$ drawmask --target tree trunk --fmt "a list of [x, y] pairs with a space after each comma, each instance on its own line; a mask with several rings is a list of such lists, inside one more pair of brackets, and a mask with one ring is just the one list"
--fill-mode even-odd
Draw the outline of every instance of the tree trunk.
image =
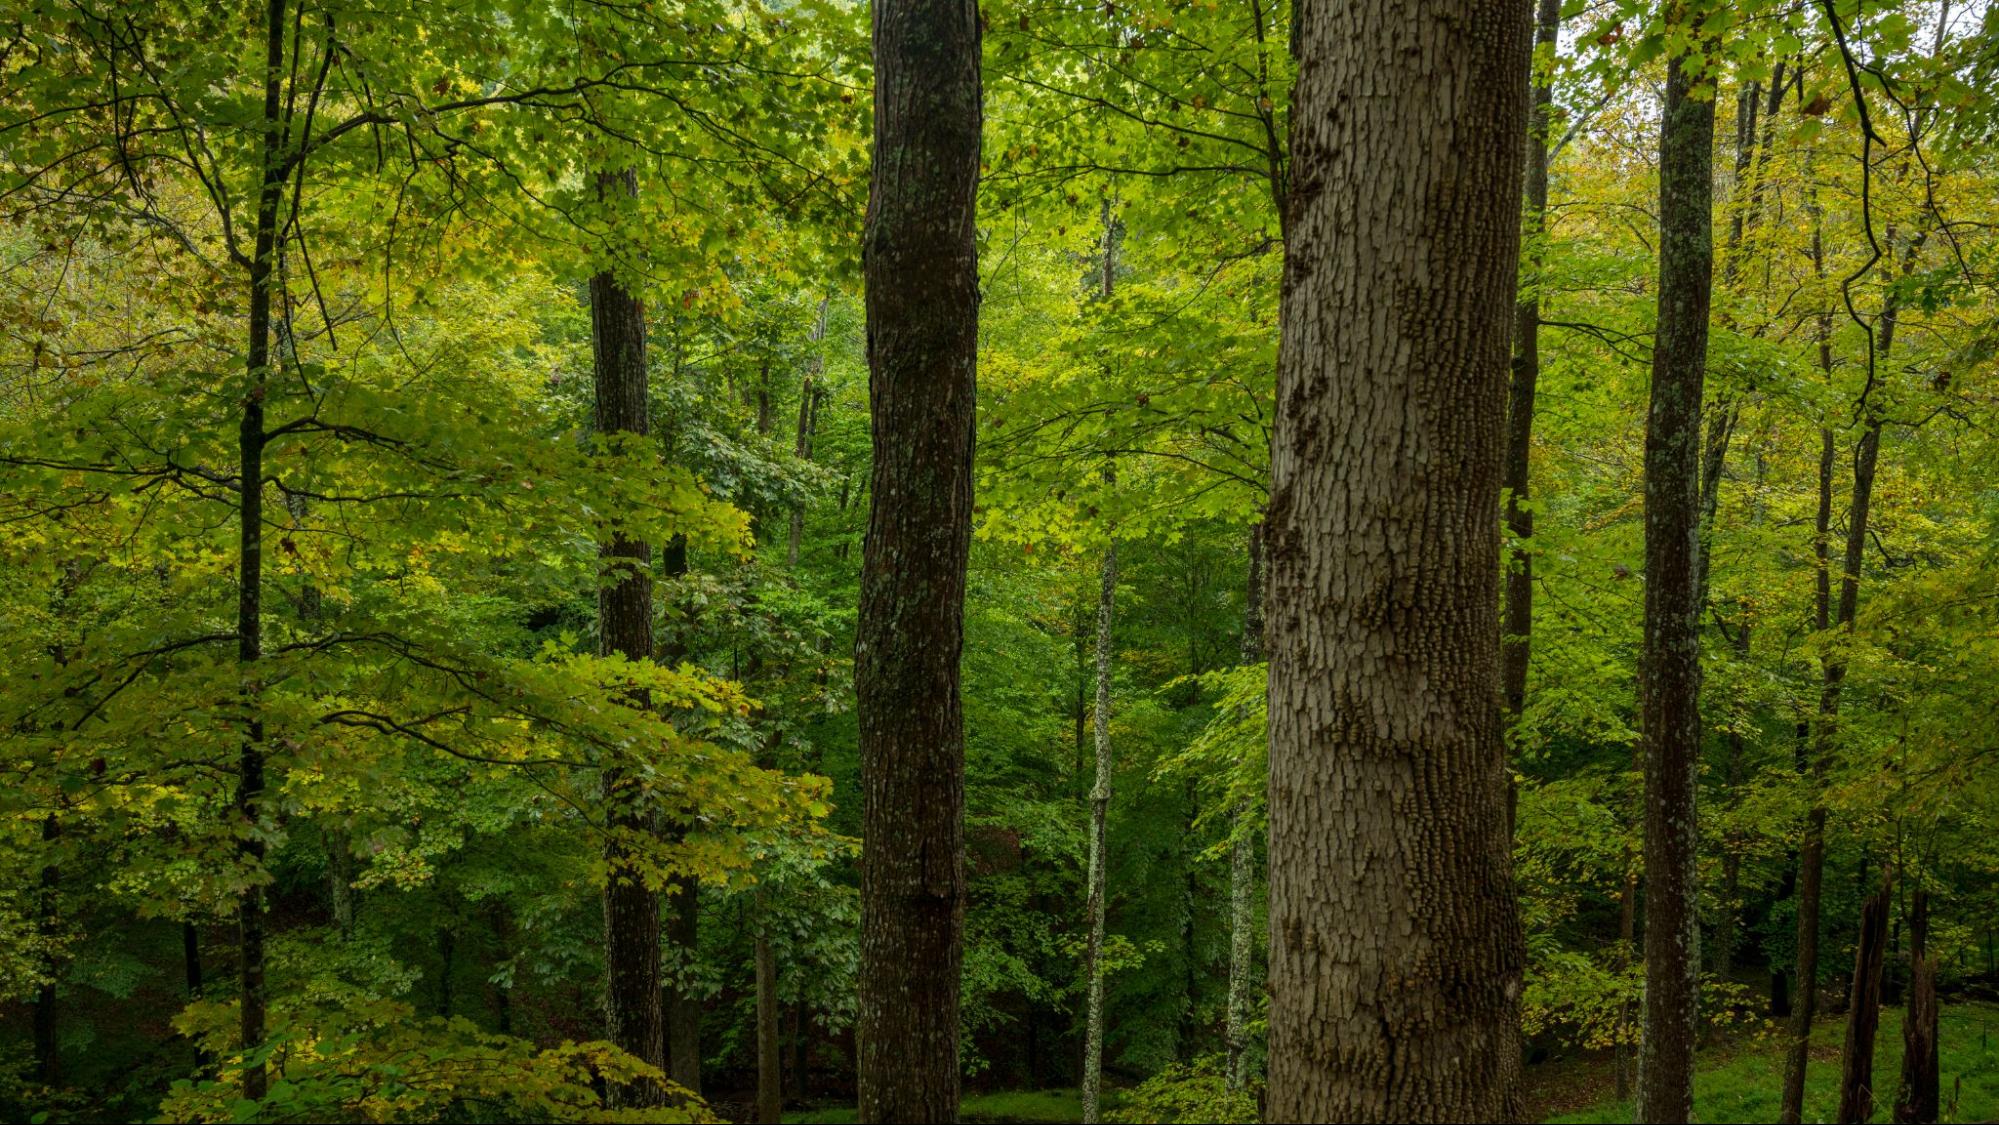
[[[824, 368], [823, 342], [826, 329], [829, 298], [822, 298], [819, 304], [816, 321], [811, 336], [813, 350], [802, 382], [794, 453], [797, 460], [809, 462], [812, 458], [814, 433], [820, 401], [825, 393], [818, 383]], [[787, 567], [796, 568], [802, 543], [804, 510], [802, 505], [794, 505], [791, 511], [787, 552]]]
[[355, 923], [354, 859], [351, 841], [347, 831], [329, 828], [323, 831], [323, 840], [328, 859], [328, 885], [331, 909], [337, 933], [342, 942], [352, 939]]
[[[1798, 1125], [1809, 1058], [1809, 1038], [1816, 1007], [1816, 980], [1823, 877], [1825, 810], [1821, 791], [1836, 741], [1839, 708], [1847, 665], [1836, 648], [1821, 657], [1821, 692], [1808, 769], [1814, 796], [1799, 857], [1798, 940], [1798, 1000], [1794, 1014], [1779, 1121], [1785, 1125]], [[1872, 495], [1884, 420], [1877, 400], [1859, 404], [1866, 425], [1855, 449], [1846, 537], [1836, 609], [1832, 607], [1830, 556], [1831, 496], [1836, 443], [1830, 427], [1821, 429], [1820, 486], [1815, 549], [1818, 561], [1816, 623], [1821, 633], [1835, 627], [1850, 635], [1857, 613], [1858, 590], [1864, 563]], [[1879, 320], [1873, 363], [1885, 362], [1892, 350], [1899, 310], [1897, 292], [1891, 288]], [[1831, 371], [1831, 313], [1820, 316], [1819, 363], [1829, 380]], [[1816, 276], [1826, 276], [1821, 230], [1815, 225], [1811, 250]], [[1905, 276], [1925, 240], [1920, 235], [1911, 242], [1902, 261]], [[1891, 228], [1886, 239], [1891, 248], [1895, 237]]]
[[1904, 1039], [1903, 1062], [1893, 1120], [1904, 1125], [1930, 1125], [1938, 1120], [1940, 1105], [1940, 1075], [1938, 1046], [1939, 1020], [1935, 962], [1927, 948], [1928, 924], [1928, 893], [1919, 885], [1912, 892], [1909, 917], [1910, 943], [1910, 978], [1903, 1029]]
[[40, 873], [36, 909], [36, 926], [43, 980], [37, 989], [33, 1013], [33, 1037], [36, 1081], [43, 1086], [56, 1087], [62, 1082], [58, 1028], [59, 1015], [57, 981], [59, 966], [55, 951], [59, 941], [61, 868], [55, 859], [55, 849], [61, 835], [61, 823], [54, 814], [43, 818], [41, 838], [45, 855]]
[[766, 936], [760, 933], [756, 936], [754, 949], [756, 988], [756, 1057], [757, 1061], [756, 1122], [778, 1125], [782, 1118], [783, 1097], [777, 971], [773, 947]]
[[1701, 419], [1712, 284], [1711, 198], [1714, 109], [1712, 98], [1698, 96], [1682, 55], [1669, 61], [1661, 137], [1659, 300], [1645, 460], [1645, 638], [1641, 701], [1646, 790], [1644, 825], [1644, 955], [1646, 982], [1635, 1109], [1638, 1122], [1690, 1121], [1698, 994], [1697, 777], [1700, 744], [1699, 577]]
[[975, 219], [981, 128], [980, 26], [973, 0], [880, 0], [872, 6], [875, 147], [863, 246], [874, 456], [857, 628], [855, 675], [863, 794], [862, 929], [857, 1022], [859, 1109], [863, 1122], [955, 1121], [959, 1094], [959, 984], [965, 889], [963, 862], [963, 717], [959, 691], [965, 573], [969, 554], [979, 291]]
[[267, 1068], [261, 1057], [266, 1023], [264, 891], [262, 879], [265, 851], [262, 818], [266, 768], [260, 690], [253, 667], [261, 658], [261, 559], [265, 393], [269, 374], [274, 264], [285, 175], [282, 157], [286, 27], [286, 0], [267, 0], [264, 86], [262, 172], [256, 209], [254, 250], [249, 269], [250, 295], [246, 364], [247, 386], [239, 428], [239, 532], [238, 657], [242, 669], [246, 735], [240, 750], [235, 806], [239, 833], [237, 851], [249, 877], [239, 897], [239, 1026], [241, 1047], [248, 1059], [241, 1076], [242, 1097], [260, 1101], [267, 1091]]
[[[1255, 923], [1255, 842], [1250, 829], [1255, 812], [1244, 802], [1233, 810], [1230, 831], [1230, 955], [1226, 1021], [1229, 1090], [1240, 1091], [1248, 1085], [1248, 1052], [1253, 990]], [[1249, 528], [1243, 630], [1240, 645], [1241, 663], [1246, 666], [1258, 663], [1263, 659], [1263, 526], [1259, 523]]]
[[[659, 894], [645, 883], [638, 864], [645, 839], [655, 831], [656, 816], [643, 800], [640, 780], [614, 762], [603, 769], [602, 788], [606, 811], [604, 912], [607, 1038], [630, 1055], [656, 1066], [663, 1065]], [[607, 267], [590, 278], [596, 430], [605, 435], [650, 433], [645, 314], [640, 299]], [[654, 654], [651, 545], [615, 536], [599, 550], [603, 575], [598, 598], [599, 652], [649, 662]], [[614, 204], [637, 194], [634, 174], [600, 174], [599, 197]], [[613, 1093], [617, 1103], [631, 1107], [659, 1104], [658, 1087], [642, 1083]], [[633, 707], [648, 707], [650, 700], [641, 692], [627, 700]]]
[[[1501, 646], [1501, 687], [1506, 721], [1510, 728], [1524, 709], [1530, 657], [1533, 589], [1531, 542], [1534, 518], [1530, 507], [1530, 459], [1536, 391], [1540, 368], [1539, 333], [1541, 310], [1539, 287], [1549, 195], [1549, 131], [1553, 108], [1552, 75], [1539, 70], [1537, 59], [1526, 142], [1525, 211], [1522, 241], [1527, 250], [1525, 263], [1526, 285], [1515, 306], [1514, 346], [1507, 411], [1504, 478], [1506, 524], [1513, 539], [1505, 580], [1504, 635]], [[1538, 0], [1535, 36], [1537, 51], [1553, 52], [1557, 48], [1561, 18], [1561, 0]], [[1509, 821], [1511, 825], [1512, 788], [1509, 784]]]
[[1269, 1120], [1507, 1120], [1519, 1113], [1519, 1005], [1524, 957], [1507, 837], [1505, 756], [1499, 729], [1499, 511], [1511, 308], [1516, 278], [1530, 33], [1528, 6], [1469, 0], [1305, 2], [1293, 33], [1299, 60], [1269, 521], [1270, 907]]
[[666, 940], [675, 951], [676, 971], [670, 978], [663, 974], [663, 994], [666, 1070], [671, 1082], [698, 1096], [702, 1089], [700, 1035], [702, 1007], [699, 997], [681, 986], [699, 957], [699, 882], [690, 876], [680, 876], [669, 880], [666, 889]]
[[[1109, 730], [1111, 702], [1112, 633], [1116, 569], [1116, 543], [1113, 539], [1104, 550], [1096, 622], [1094, 732], [1095, 755], [1089, 814], [1087, 907], [1088, 923], [1087, 972], [1087, 1021], [1082, 1096], [1084, 1125], [1099, 1123], [1104, 1022], [1104, 986], [1102, 956], [1106, 928], [1107, 874], [1106, 832], [1112, 777], [1112, 760]], [[1110, 470], [1106, 470], [1106, 481], [1113, 479]]]
[[1836, 1120], [1844, 1125], [1862, 1125], [1871, 1120], [1874, 1110], [1873, 1071], [1875, 1043], [1878, 1028], [1893, 878], [1893, 867], [1884, 864], [1878, 889], [1863, 905], [1855, 960], [1842, 1063], [1841, 1100]]

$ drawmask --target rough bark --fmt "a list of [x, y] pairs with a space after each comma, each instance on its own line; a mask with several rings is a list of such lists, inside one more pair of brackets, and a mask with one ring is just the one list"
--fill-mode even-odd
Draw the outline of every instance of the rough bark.
[[1936, 985], [1936, 962], [1927, 949], [1928, 923], [1928, 892], [1919, 885], [1912, 893], [1909, 914], [1910, 952], [1910, 978], [1903, 1029], [1903, 1060], [1893, 1120], [1904, 1125], [1928, 1125], [1938, 1120], [1940, 1106], [1939, 1013]]
[[[1242, 1090], [1248, 1083], [1249, 1028], [1254, 988], [1254, 943], [1255, 843], [1249, 827], [1254, 815], [1246, 801], [1232, 812], [1230, 859], [1230, 952], [1226, 1023], [1229, 1089]], [[1259, 663], [1263, 657], [1263, 571], [1262, 524], [1253, 525], [1248, 532], [1244, 617], [1239, 659], [1244, 666]]]
[[1659, 299], [1645, 455], [1645, 640], [1640, 694], [1646, 789], [1644, 825], [1644, 954], [1646, 982], [1635, 1110], [1639, 1122], [1682, 1122], [1690, 1120], [1698, 990], [1697, 777], [1700, 743], [1699, 591], [1701, 422], [1713, 264], [1711, 217], [1714, 109], [1711, 97], [1698, 96], [1682, 55], [1669, 62], [1661, 135]]
[[1505, 820], [1506, 772], [1499, 726], [1499, 511], [1510, 322], [1516, 278], [1530, 35], [1528, 6], [1478, 0], [1307, 1], [1298, 8], [1291, 176], [1268, 547], [1270, 767], [1270, 1121], [1508, 1120], [1519, 1112], [1518, 1011], [1524, 955]]
[[874, 448], [868, 530], [864, 541], [855, 671], [863, 795], [862, 928], [857, 1029], [859, 1108], [862, 1121], [932, 1122], [956, 1119], [959, 1093], [959, 987], [965, 887], [963, 865], [963, 721], [959, 689], [965, 579], [971, 524], [978, 288], [975, 216], [981, 132], [980, 26], [973, 0], [881, 0], [872, 7], [875, 147], [863, 251]]
[[[602, 792], [606, 807], [606, 883], [603, 896], [607, 1039], [633, 1056], [656, 1066], [663, 1065], [659, 894], [641, 876], [637, 861], [644, 838], [654, 833], [656, 817], [642, 798], [639, 780], [613, 762], [602, 771]], [[591, 312], [596, 431], [606, 435], [650, 433], [645, 314], [640, 300], [610, 268], [592, 275], [588, 287]], [[616, 535], [599, 547], [598, 644], [601, 654], [648, 662], [654, 655], [651, 545]], [[611, 200], [636, 194], [635, 176], [625, 173], [599, 176], [600, 197]], [[633, 1106], [658, 1104], [661, 1091], [649, 1083], [612, 1092], [618, 1103]], [[651, 702], [641, 692], [626, 702], [644, 708]]]
[[1088, 939], [1087, 950], [1087, 1017], [1082, 1096], [1084, 1125], [1099, 1123], [1104, 1025], [1104, 980], [1101, 960], [1106, 928], [1107, 874], [1106, 829], [1112, 777], [1112, 759], [1109, 727], [1111, 708], [1112, 631], [1117, 567], [1115, 540], [1104, 551], [1096, 622], [1093, 785], [1090, 791], [1087, 890]]
[[[1541, 321], [1540, 274], [1549, 197], [1549, 131], [1553, 108], [1552, 76], [1535, 71], [1525, 153], [1525, 206], [1522, 241], [1527, 250], [1523, 264], [1524, 289], [1515, 305], [1514, 342], [1507, 416], [1504, 479], [1506, 524], [1512, 539], [1504, 593], [1501, 686], [1506, 720], [1510, 727], [1524, 709], [1530, 660], [1533, 592], [1530, 459], [1536, 391], [1540, 370], [1539, 330]], [[1538, 0], [1535, 39], [1537, 50], [1553, 51], [1559, 41], [1561, 0]]]
[[1863, 903], [1842, 1057], [1841, 1099], [1836, 1120], [1844, 1125], [1862, 1125], [1872, 1119], [1874, 1108], [1873, 1068], [1887, 946], [1888, 917], [1892, 901], [1893, 868], [1884, 864], [1878, 890]]

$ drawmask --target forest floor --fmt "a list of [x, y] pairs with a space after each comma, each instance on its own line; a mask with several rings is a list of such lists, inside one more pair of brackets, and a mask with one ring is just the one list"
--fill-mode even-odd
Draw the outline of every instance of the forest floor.
[[[1704, 1048], [1695, 1082], [1695, 1118], [1706, 1121], [1769, 1122], [1777, 1120], [1784, 1064], [1783, 1040], [1778, 1025], [1764, 1021], [1714, 1047]], [[1999, 1119], [1999, 1005], [1984, 1003], [1947, 1004], [1940, 1016], [1941, 1118], [1945, 1122], [1984, 1122]], [[1540, 1119], [1557, 1123], [1623, 1123], [1631, 1121], [1630, 1103], [1614, 1098], [1615, 1066], [1607, 1056], [1530, 1067], [1529, 1096]], [[1837, 1108], [1843, 1017], [1821, 1018], [1815, 1028], [1802, 1117], [1807, 1122], [1831, 1121]], [[1901, 1009], [1883, 1007], [1875, 1055], [1876, 1121], [1889, 1121], [1902, 1060]]]
[[[1704, 1051], [1696, 1082], [1696, 1118], [1707, 1121], [1758, 1122], [1776, 1121], [1783, 1068], [1782, 1040], [1777, 1026], [1764, 1022]], [[1999, 1120], [1999, 1003], [1964, 1003], [1945, 1006], [1941, 1014], [1942, 1122], [1981, 1122]], [[1623, 1123], [1631, 1121], [1630, 1103], [1615, 1099], [1615, 1063], [1606, 1055], [1539, 1064], [1528, 1069], [1527, 1094], [1534, 1118], [1556, 1123]], [[967, 1122], [1067, 1123], [1081, 1121], [1080, 1098], [1075, 1090], [1010, 1091], [965, 1097], [960, 1118]], [[1836, 1107], [1843, 1019], [1834, 1017], [1820, 1020], [1815, 1032], [1803, 1117], [1808, 1122], [1832, 1120]], [[1902, 1057], [1901, 1010], [1884, 1007], [1876, 1050], [1877, 1121], [1889, 1120]], [[785, 1114], [787, 1125], [848, 1123], [858, 1120], [852, 1107], [834, 1106]]]

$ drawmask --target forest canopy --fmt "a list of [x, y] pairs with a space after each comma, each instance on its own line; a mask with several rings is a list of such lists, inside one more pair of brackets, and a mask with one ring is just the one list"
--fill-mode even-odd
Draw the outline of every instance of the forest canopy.
[[61, 1121], [673, 1121], [1988, 1120], [1999, 1116], [1999, 735], [1999, 9], [1971, 0], [591, 0], [0, 1], [0, 868], [0, 1114]]

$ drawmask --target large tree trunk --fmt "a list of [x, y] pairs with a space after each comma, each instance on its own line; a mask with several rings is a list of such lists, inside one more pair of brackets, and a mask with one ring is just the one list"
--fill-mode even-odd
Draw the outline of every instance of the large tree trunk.
[[[266, 440], [264, 401], [269, 372], [274, 264], [285, 175], [282, 150], [283, 87], [285, 76], [286, 0], [267, 0], [262, 170], [256, 214], [253, 256], [249, 269], [250, 293], [246, 364], [247, 386], [239, 428], [239, 534], [238, 659], [242, 667], [246, 734], [240, 750], [235, 805], [240, 834], [236, 850], [249, 878], [239, 897], [239, 1028], [241, 1048], [250, 1058], [258, 1058], [266, 1034], [265, 940], [263, 872], [265, 845], [261, 823], [265, 786], [264, 728], [254, 666], [261, 658], [261, 566], [263, 454]], [[267, 1091], [267, 1068], [261, 1060], [245, 1065], [241, 1078], [242, 1096], [249, 1100], [261, 1100]]]
[[1940, 1104], [1940, 1076], [1938, 1047], [1939, 1019], [1935, 962], [1927, 948], [1928, 924], [1928, 892], [1919, 885], [1912, 892], [1909, 917], [1911, 975], [1903, 1029], [1904, 1046], [1902, 1068], [1893, 1120], [1904, 1125], [1929, 1125], [1938, 1119]]
[[1645, 637], [1641, 700], [1646, 790], [1644, 825], [1644, 912], [1645, 1008], [1639, 1055], [1636, 1113], [1638, 1122], [1685, 1122], [1691, 1118], [1698, 989], [1697, 774], [1700, 747], [1699, 574], [1701, 431], [1713, 257], [1711, 228], [1713, 100], [1696, 94], [1682, 55], [1669, 61], [1661, 135], [1659, 299], [1645, 459]]
[[1304, 2], [1294, 32], [1299, 59], [1269, 524], [1270, 901], [1269, 1119], [1287, 1121], [1506, 1121], [1519, 1112], [1519, 1007], [1524, 951], [1510, 864], [1504, 750], [1499, 731], [1499, 508], [1510, 325], [1516, 276], [1530, 34], [1528, 6], [1475, 0]]
[[[656, 814], [643, 799], [640, 780], [615, 764], [603, 771], [602, 787], [606, 816], [604, 915], [607, 1035], [611, 1042], [642, 1061], [663, 1066], [659, 894], [645, 882], [638, 865], [639, 852], [656, 827]], [[599, 434], [650, 434], [645, 318], [642, 303], [608, 267], [589, 279], [595, 388], [595, 425]], [[599, 652], [649, 662], [654, 654], [651, 545], [617, 536], [599, 547], [603, 576], [598, 597]], [[599, 197], [613, 202], [636, 194], [636, 178], [628, 172], [599, 176]], [[637, 1084], [614, 1094], [623, 1105], [657, 1105], [661, 1094], [653, 1084]], [[644, 708], [650, 701], [640, 694], [627, 702]]]
[[975, 217], [981, 130], [980, 25], [974, 0], [879, 0], [873, 7], [875, 149], [863, 246], [874, 456], [857, 630], [855, 674], [863, 788], [862, 934], [857, 1031], [859, 1107], [863, 1122], [955, 1121], [959, 1102], [959, 984], [964, 906], [962, 712], [959, 691], [963, 600], [971, 530], [978, 289]]
[[[1255, 842], [1250, 830], [1254, 812], [1246, 802], [1233, 809], [1230, 831], [1230, 952], [1226, 1023], [1229, 1089], [1240, 1092], [1248, 1083], [1249, 1028], [1253, 1001], [1254, 945]], [[1247, 570], [1240, 656], [1242, 665], [1253, 665], [1263, 660], [1263, 526], [1259, 523], [1249, 529], [1247, 540]]]
[[1873, 1066], [1887, 944], [1888, 918], [1892, 902], [1893, 868], [1884, 864], [1879, 887], [1863, 904], [1857, 945], [1842, 1060], [1841, 1100], [1836, 1120], [1844, 1125], [1862, 1125], [1872, 1119], [1874, 1109]]
[[[1549, 131], [1553, 108], [1552, 74], [1535, 71], [1532, 109], [1527, 132], [1523, 245], [1527, 247], [1525, 288], [1516, 303], [1504, 465], [1505, 519], [1513, 540], [1505, 579], [1501, 681], [1505, 718], [1510, 726], [1524, 709], [1530, 657], [1533, 589], [1531, 541], [1534, 517], [1530, 508], [1530, 459], [1536, 392], [1540, 369], [1539, 330], [1541, 321], [1540, 272], [1549, 196]], [[1535, 37], [1537, 50], [1554, 51], [1558, 43], [1561, 18], [1561, 0], [1538, 0]]]
[[1097, 635], [1095, 655], [1095, 702], [1093, 719], [1095, 764], [1089, 807], [1087, 898], [1088, 932], [1087, 959], [1087, 1017], [1082, 1097], [1084, 1125], [1099, 1123], [1104, 1022], [1104, 983], [1102, 958], [1106, 924], [1107, 872], [1106, 832], [1108, 807], [1111, 795], [1112, 759], [1109, 733], [1113, 611], [1116, 580], [1116, 545], [1114, 540], [1105, 547], [1097, 612]]

